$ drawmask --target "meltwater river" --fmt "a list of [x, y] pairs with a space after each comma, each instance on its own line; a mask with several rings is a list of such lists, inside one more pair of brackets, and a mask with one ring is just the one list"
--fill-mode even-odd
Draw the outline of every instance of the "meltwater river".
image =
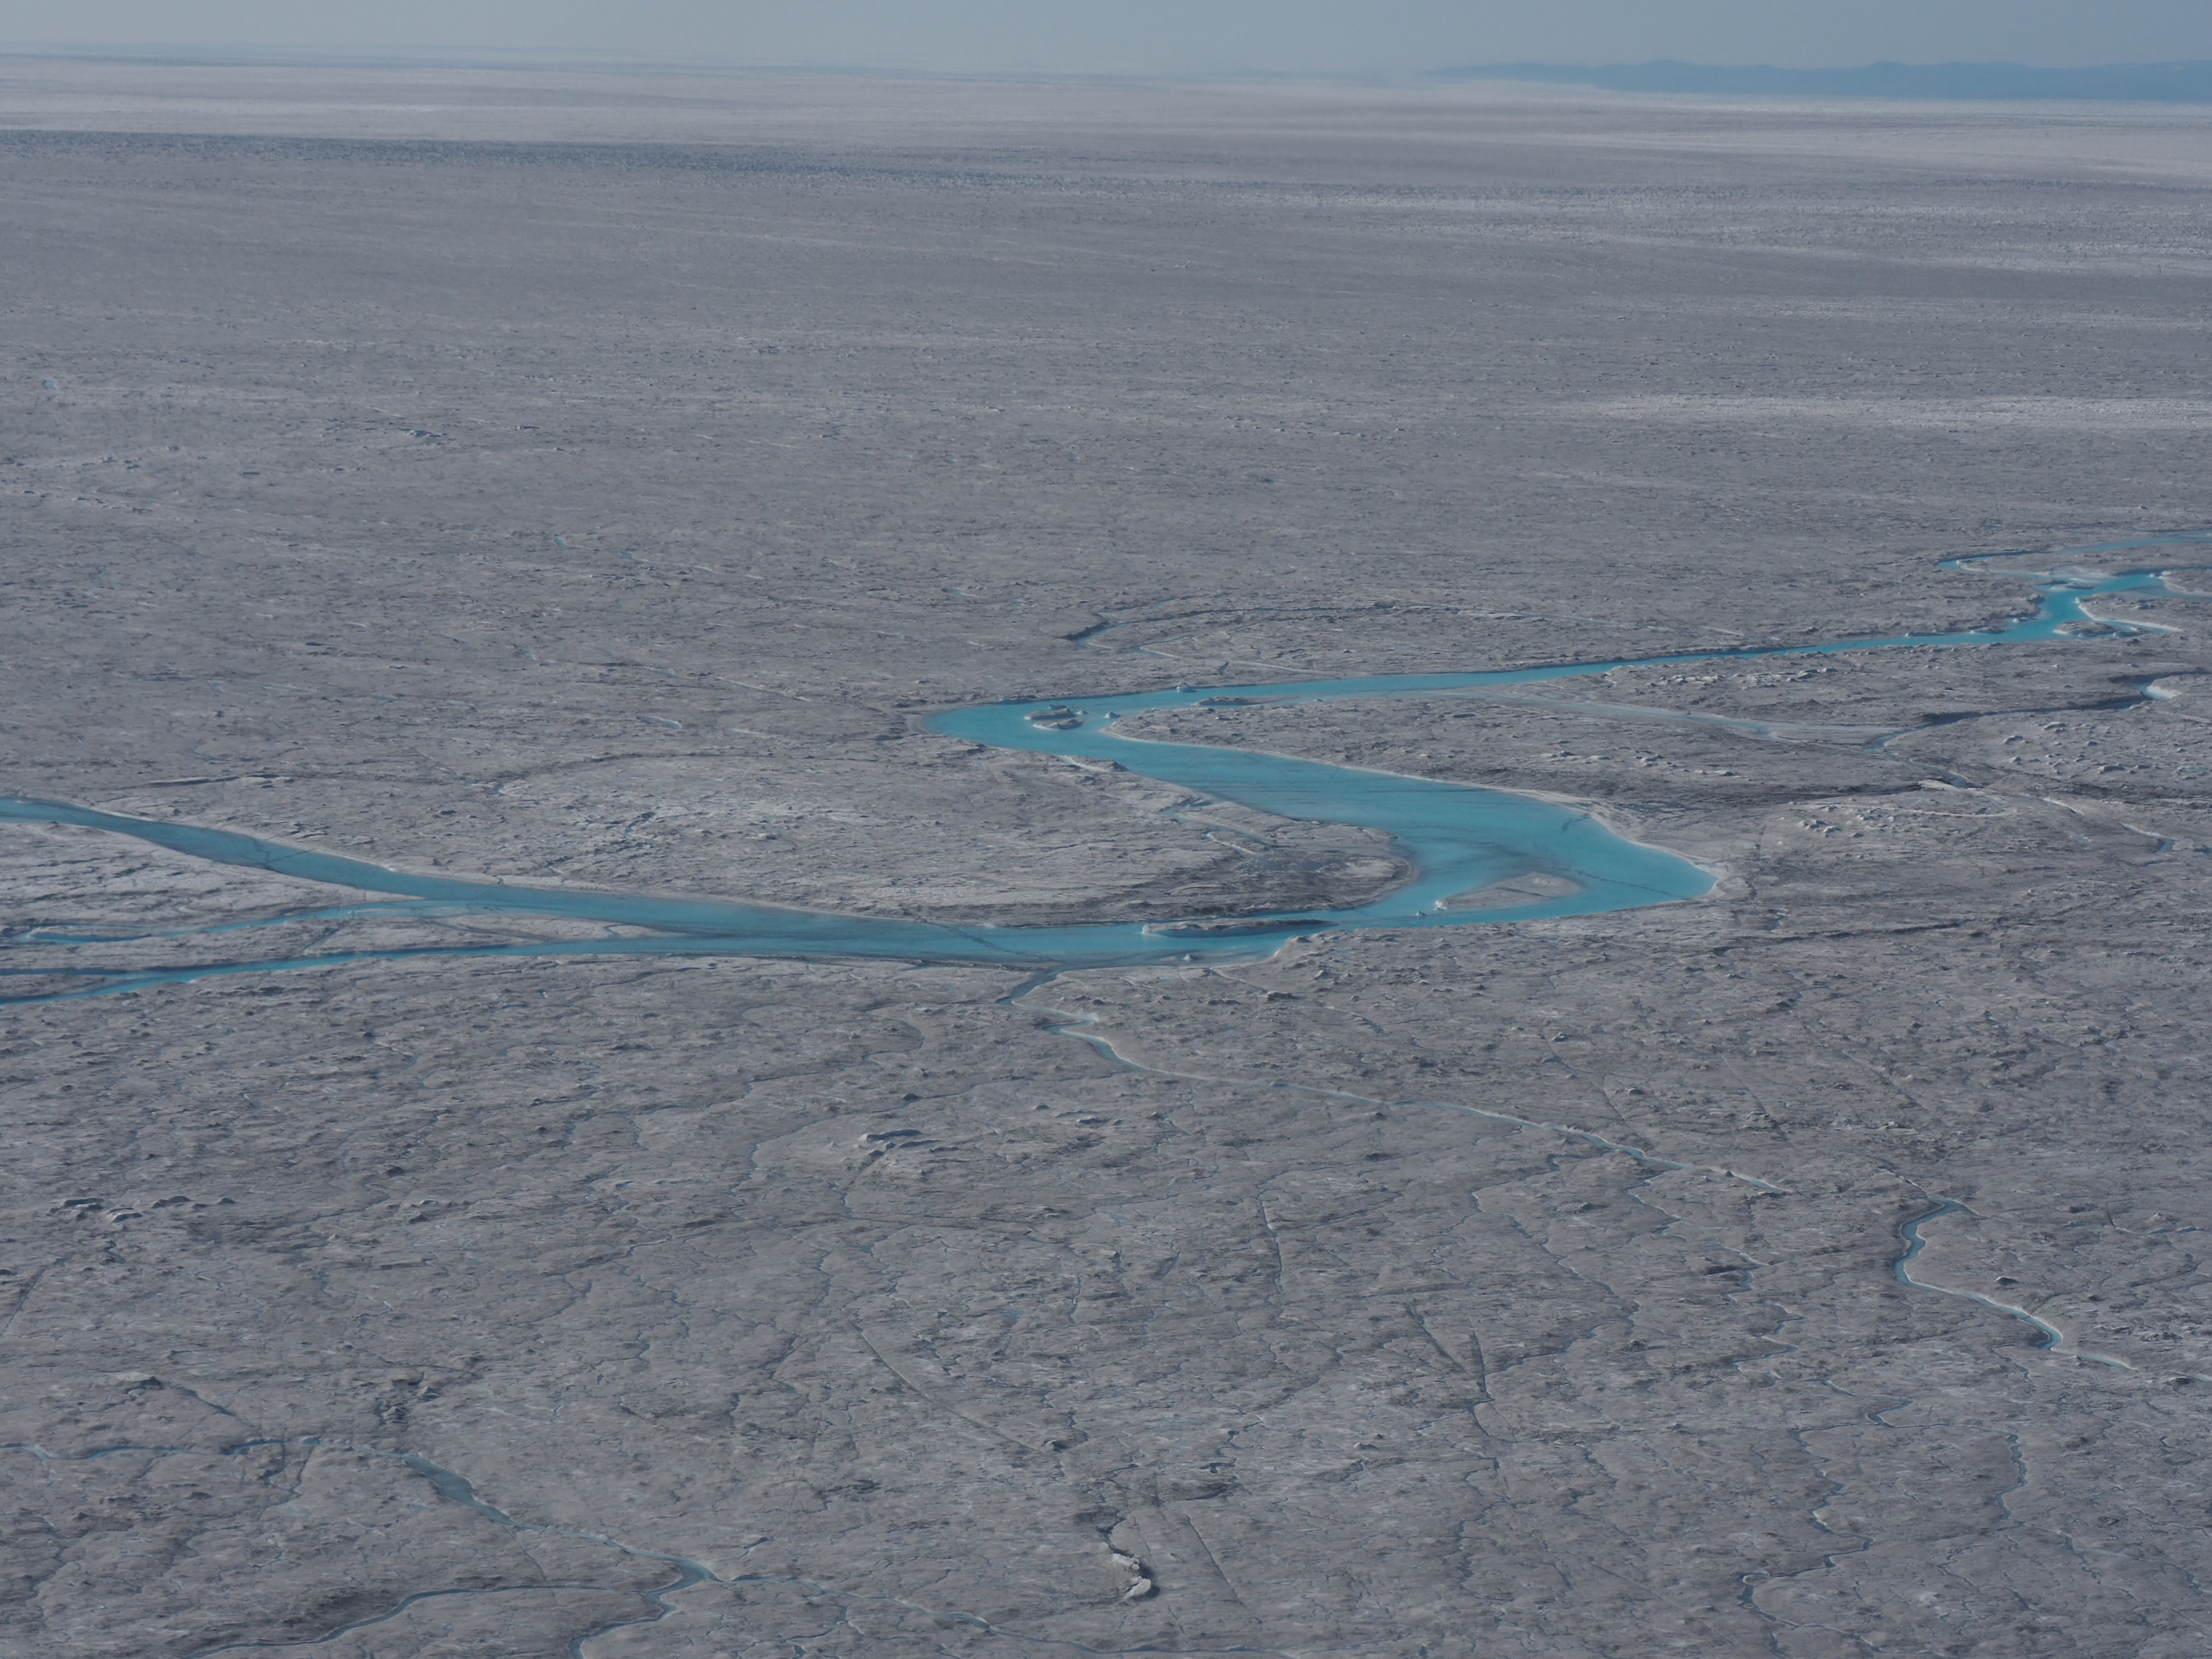
[[[97, 994], [222, 974], [332, 965], [346, 961], [419, 956], [556, 956], [682, 953], [933, 961], [1050, 970], [1265, 954], [1289, 938], [1321, 930], [1458, 927], [1598, 913], [1696, 897], [1713, 884], [1705, 870], [1665, 850], [1625, 839], [1572, 805], [1534, 796], [1244, 750], [1121, 737], [1115, 727], [1134, 714], [1224, 702], [1290, 703], [1468, 691], [1602, 674], [1617, 667], [1693, 664], [1918, 647], [1994, 646], [2137, 630], [2091, 617], [2084, 603], [2102, 595], [2166, 589], [2167, 568], [2108, 574], [2062, 568], [2037, 577], [2037, 612], [2003, 629], [1848, 639], [1814, 644], [1713, 650], [1516, 669], [1212, 686], [1098, 697], [969, 706], [933, 716], [931, 729], [988, 746], [1091, 757], [1192, 792], [1293, 819], [1363, 826], [1386, 833], [1413, 876], [1380, 898], [1358, 908], [1062, 927], [958, 926], [811, 912], [725, 900], [540, 887], [401, 871], [228, 830], [131, 817], [56, 801], [0, 797], [0, 822], [72, 824], [124, 834], [191, 857], [397, 897], [398, 902], [316, 909], [189, 931], [238, 934], [299, 919], [415, 914], [551, 916], [644, 931], [605, 938], [230, 959], [138, 973], [86, 969], [67, 990], [46, 981], [30, 1000]], [[1547, 896], [1484, 907], [1445, 904], [1457, 896], [1537, 874]], [[2094, 558], [2154, 543], [2066, 550], [2059, 558]], [[60, 945], [75, 942], [45, 931], [20, 942]]]

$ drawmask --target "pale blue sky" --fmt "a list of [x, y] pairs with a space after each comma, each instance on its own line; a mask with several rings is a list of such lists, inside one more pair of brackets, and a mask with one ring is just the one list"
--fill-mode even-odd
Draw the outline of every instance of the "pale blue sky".
[[0, 46], [139, 46], [624, 55], [731, 64], [868, 64], [939, 70], [1208, 72], [1404, 71], [1520, 59], [1592, 64], [1671, 58], [1710, 63], [1832, 66], [1888, 58], [1913, 62], [2002, 59], [2046, 66], [2212, 58], [2212, 0], [818, 0], [775, 4], [743, 0], [374, 0], [374, 3], [273, 0], [0, 0]]

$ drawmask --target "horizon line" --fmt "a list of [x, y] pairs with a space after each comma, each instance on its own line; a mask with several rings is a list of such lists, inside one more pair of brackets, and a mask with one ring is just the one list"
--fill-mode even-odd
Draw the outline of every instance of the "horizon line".
[[1669, 58], [1593, 64], [1533, 61], [1358, 70], [1212, 68], [1091, 70], [1048, 66], [946, 66], [893, 61], [682, 58], [610, 49], [408, 46], [365, 46], [219, 43], [14, 43], [0, 40], [0, 59], [190, 67], [325, 68], [654, 73], [842, 75], [933, 80], [1307, 82], [1409, 85], [1482, 82], [1652, 94], [1846, 97], [1998, 101], [2212, 102], [2212, 58], [2060, 66], [2032, 65], [1996, 59], [1912, 64], [1890, 58], [1856, 65], [1799, 67], [1762, 63], [1720, 64]]

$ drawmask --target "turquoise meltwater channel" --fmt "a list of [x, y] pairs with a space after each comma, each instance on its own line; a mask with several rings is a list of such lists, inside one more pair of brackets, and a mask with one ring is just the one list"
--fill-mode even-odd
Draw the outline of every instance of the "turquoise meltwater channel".
[[[2037, 612], [2002, 629], [1865, 638], [1498, 670], [1244, 684], [970, 706], [932, 716], [930, 730], [990, 747], [1079, 756], [1285, 818], [1360, 826], [1382, 832], [1414, 873], [1382, 897], [1357, 908], [1061, 927], [963, 926], [797, 910], [731, 900], [544, 887], [407, 872], [224, 830], [131, 817], [58, 801], [0, 798], [0, 823], [69, 824], [123, 834], [192, 858], [394, 897], [392, 902], [310, 909], [184, 932], [232, 935], [297, 920], [416, 914], [556, 917], [638, 931], [613, 937], [221, 960], [143, 972], [84, 969], [68, 989], [52, 989], [54, 969], [0, 970], [38, 974], [46, 983], [29, 1000], [100, 994], [210, 975], [425, 956], [510, 957], [690, 953], [977, 963], [1042, 970], [1251, 957], [1317, 930], [1462, 927], [1601, 913], [1698, 897], [1712, 887], [1710, 873], [1673, 853], [1626, 839], [1571, 802], [1242, 750], [1121, 737], [1116, 726], [1146, 711], [1226, 704], [1285, 704], [1468, 692], [1601, 674], [1617, 669], [1917, 647], [1993, 646], [2141, 631], [2136, 625], [2098, 622], [2083, 607], [2100, 595], [2172, 590], [2169, 567], [2106, 574], [2059, 568], [2037, 577]], [[1454, 897], [1528, 876], [1547, 876], [1546, 896], [1492, 905], [1447, 905]], [[2061, 557], [2085, 558], [2209, 536], [2066, 550]], [[45, 931], [19, 942], [66, 945], [73, 941]]]

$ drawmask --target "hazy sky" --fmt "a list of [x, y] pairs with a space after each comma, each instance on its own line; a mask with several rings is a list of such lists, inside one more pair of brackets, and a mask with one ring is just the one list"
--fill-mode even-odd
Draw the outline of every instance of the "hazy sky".
[[2050, 66], [2212, 58], [2211, 0], [0, 0], [0, 46], [168, 46], [630, 55], [734, 64], [882, 64], [930, 69], [1207, 71], [1415, 70], [1486, 61], [1630, 62], [1663, 57], [1714, 63], [1834, 66], [1876, 61], [2005, 60]]

